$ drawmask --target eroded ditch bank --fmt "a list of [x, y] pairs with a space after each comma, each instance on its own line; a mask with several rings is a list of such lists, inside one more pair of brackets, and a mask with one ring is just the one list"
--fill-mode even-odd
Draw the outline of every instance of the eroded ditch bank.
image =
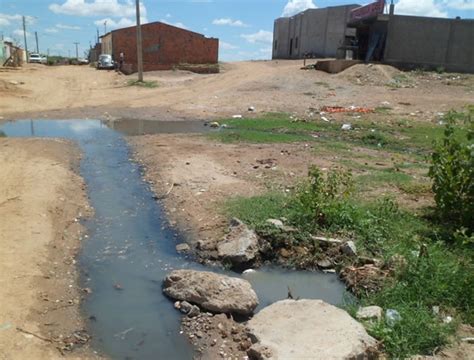
[[[193, 357], [193, 349], [184, 336], [180, 335], [180, 315], [173, 307], [173, 303], [162, 294], [161, 281], [173, 269], [211, 270], [220, 273], [227, 273], [221, 269], [205, 267], [186, 257], [176, 253], [175, 247], [181, 240], [180, 234], [170, 227], [161, 206], [140, 173], [140, 167], [130, 160], [130, 151], [118, 127], [111, 129], [104, 122], [93, 120], [61, 121], [39, 120], [35, 121], [18, 121], [5, 124], [0, 128], [8, 137], [56, 137], [72, 139], [79, 144], [83, 153], [81, 164], [81, 174], [86, 183], [90, 202], [95, 212], [93, 218], [85, 220], [84, 224], [88, 230], [79, 261], [83, 277], [83, 285], [90, 293], [83, 305], [83, 312], [93, 339], [93, 347], [105, 355], [115, 358], [151, 359], [156, 357], [174, 359], [189, 359]], [[227, 272], [230, 276], [243, 276], [251, 283], [259, 298], [260, 304], [256, 311], [276, 301], [288, 298], [288, 287], [301, 298], [320, 299], [332, 304], [341, 304], [346, 293], [344, 285], [332, 274], [297, 272], [267, 267], [246, 275]], [[171, 127], [169, 131], [195, 132], [193, 124], [187, 128]], [[145, 123], [137, 131], [134, 124], [129, 124], [134, 129], [125, 133], [145, 133]]]

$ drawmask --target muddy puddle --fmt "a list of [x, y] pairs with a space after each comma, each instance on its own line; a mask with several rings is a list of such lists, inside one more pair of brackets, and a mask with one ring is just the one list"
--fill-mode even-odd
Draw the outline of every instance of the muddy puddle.
[[[193, 352], [185, 337], [180, 334], [180, 315], [173, 307], [173, 303], [162, 294], [161, 283], [166, 274], [175, 269], [187, 268], [223, 272], [223, 270], [207, 268], [182, 255], [176, 254], [175, 245], [182, 241], [179, 234], [169, 226], [160, 204], [154, 200], [150, 188], [142, 179], [139, 166], [130, 160], [131, 154], [121, 130], [108, 127], [104, 122], [92, 120], [51, 121], [47, 120], [31, 121], [23, 120], [0, 125], [0, 130], [10, 137], [54, 137], [72, 139], [78, 143], [83, 153], [80, 171], [86, 183], [90, 202], [95, 211], [94, 217], [83, 222], [88, 230], [79, 261], [81, 269], [83, 286], [90, 288], [92, 292], [83, 304], [83, 312], [93, 339], [93, 347], [100, 353], [114, 359], [192, 359]], [[244, 275], [228, 273], [233, 276], [242, 276], [251, 282], [260, 299], [259, 309], [287, 296], [288, 285], [292, 290], [293, 295], [303, 298], [318, 298], [333, 304], [341, 304], [347, 294], [344, 286], [334, 274], [289, 271], [276, 268], [264, 268]]]

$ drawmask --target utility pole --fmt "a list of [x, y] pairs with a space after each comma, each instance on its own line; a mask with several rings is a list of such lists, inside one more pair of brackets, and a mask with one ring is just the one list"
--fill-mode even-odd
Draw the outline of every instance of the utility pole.
[[78, 48], [79, 42], [74, 42], [74, 43], [76, 47], [76, 60], [78, 60]]
[[26, 59], [28, 63], [29, 61], [29, 57], [27, 44], [26, 27], [26, 21], [25, 16], [22, 16], [23, 25], [24, 41], [26, 55]]
[[104, 23], [104, 35], [107, 34], [107, 20], [105, 20]]
[[99, 29], [97, 27], [97, 42], [95, 43], [99, 43], [100, 41]]
[[36, 47], [36, 53], [39, 54], [39, 49], [38, 40], [38, 36], [37, 31], [35, 31]]
[[142, 43], [141, 25], [140, 20], [140, 7], [139, 0], [136, 0], [136, 9], [137, 27], [136, 31], [137, 35], [137, 58], [138, 76], [138, 80], [139, 82], [143, 82], [143, 64]]

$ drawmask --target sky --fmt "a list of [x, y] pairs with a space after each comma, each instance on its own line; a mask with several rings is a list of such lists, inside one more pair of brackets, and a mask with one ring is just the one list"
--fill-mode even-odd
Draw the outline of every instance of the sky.
[[[141, 0], [142, 22], [161, 21], [206, 35], [220, 39], [220, 61], [234, 61], [254, 59], [269, 59], [271, 55], [272, 35], [274, 19], [283, 16], [290, 16], [306, 9], [357, 3], [364, 4], [371, 1], [323, 0]], [[85, 51], [95, 42], [98, 28], [100, 35], [115, 28], [131, 26], [135, 24], [135, 0], [0, 0], [0, 37], [14, 41], [23, 46], [22, 16], [26, 16], [27, 40], [29, 51], [36, 48], [34, 33], [38, 34], [40, 52], [46, 54], [48, 49], [51, 55], [75, 56], [75, 42], [78, 42], [79, 56], [83, 56]], [[395, 0], [397, 14], [415, 15], [451, 18], [458, 16], [462, 18], [474, 18], [474, 0]], [[106, 29], [103, 25], [107, 21]]]

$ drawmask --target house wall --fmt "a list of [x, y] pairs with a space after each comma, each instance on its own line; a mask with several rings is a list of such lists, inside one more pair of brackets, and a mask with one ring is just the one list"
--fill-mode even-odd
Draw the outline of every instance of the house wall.
[[111, 32], [101, 37], [101, 41], [100, 54], [98, 55], [102, 54], [113, 55], [113, 33]]
[[386, 46], [384, 54], [384, 61], [396, 65], [406, 65], [412, 67], [444, 67], [447, 71], [474, 72], [474, 20], [465, 20], [404, 16], [395, 15], [389, 18], [388, 33]]
[[[218, 61], [218, 50], [219, 44], [218, 39], [211, 39], [199, 34], [162, 23], [150, 23], [142, 26], [143, 58], [144, 71], [163, 70], [172, 69], [174, 65], [186, 63], [189, 64], [216, 64]], [[114, 59], [118, 60], [121, 52], [123, 52], [125, 63], [132, 64], [134, 72], [136, 69], [137, 60], [136, 39], [136, 27], [129, 27], [112, 32], [113, 51], [112, 52]]]
[[[337, 49], [341, 46], [344, 40], [351, 10], [360, 5], [346, 5], [319, 9], [309, 9], [294, 16], [287, 18], [280, 18], [275, 20], [274, 25], [274, 37], [272, 59], [298, 59], [303, 58], [305, 54], [312, 54], [318, 57], [335, 57], [337, 53]], [[292, 45], [291, 54], [290, 53], [290, 45]], [[275, 49], [275, 41], [277, 45]]]

